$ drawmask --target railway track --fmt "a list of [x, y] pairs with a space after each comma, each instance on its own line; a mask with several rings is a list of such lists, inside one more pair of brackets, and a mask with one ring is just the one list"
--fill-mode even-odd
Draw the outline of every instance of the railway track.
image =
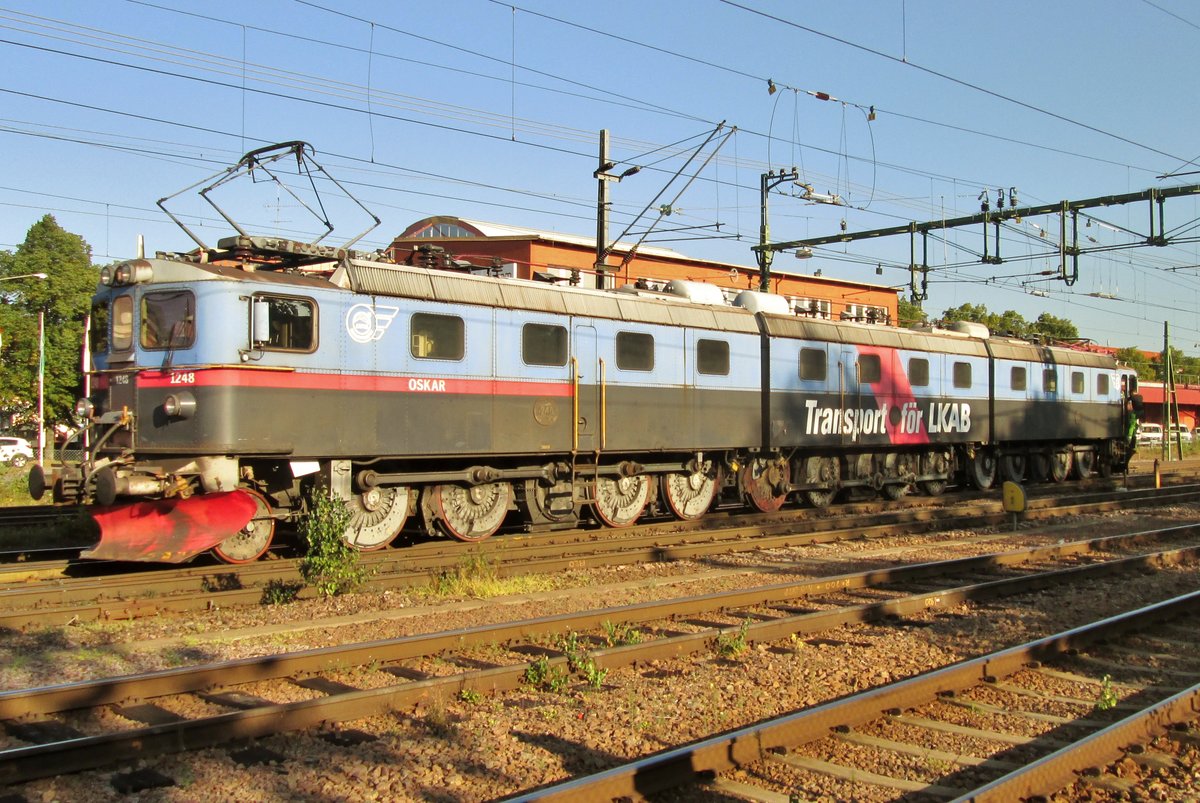
[[[1096, 553], [1161, 540], [1199, 539], [1199, 528], [1188, 526], [807, 581], [613, 608], [117, 678], [0, 693], [0, 718], [10, 739], [0, 754], [0, 783], [12, 784], [170, 752], [203, 748], [276, 733], [322, 727], [329, 739], [350, 738], [337, 724], [437, 700], [502, 692], [557, 677], [577, 682], [622, 667], [710, 651], [724, 640], [767, 642], [806, 637], [835, 627], [868, 621], [884, 622], [973, 602], [1195, 560], [1200, 551], [1196, 544], [1096, 563]], [[648, 636], [637, 643], [602, 647], [615, 622], [620, 629], [639, 628]]]
[[[997, 526], [1011, 522], [998, 500], [974, 500], [942, 507], [912, 506], [872, 513], [807, 516], [802, 511], [781, 517], [732, 516], [724, 525], [673, 522], [669, 525], [649, 525], [622, 531], [581, 531], [509, 537], [471, 546], [470, 557], [488, 562], [499, 575], [547, 573], [601, 566], [701, 558], [732, 553], [946, 529]], [[160, 567], [147, 571], [89, 577], [62, 577], [66, 563], [26, 564], [0, 573], [0, 627], [16, 628], [113, 619], [126, 619], [170, 613], [260, 604], [271, 584], [300, 584], [298, 561], [285, 559], [240, 566], [205, 566], [176, 569]], [[1200, 497], [1200, 486], [1174, 486], [1166, 489], [1112, 490], [1095, 493], [1045, 496], [1031, 500], [1025, 521], [1037, 521], [1145, 506], [1192, 502]], [[361, 555], [374, 589], [405, 588], [427, 584], [436, 574], [454, 570], [464, 559], [460, 544], [424, 543], [402, 549]], [[299, 589], [300, 596], [313, 595], [312, 589]]]
[[704, 791], [771, 803], [815, 795], [838, 799], [947, 799], [996, 802], [1045, 797], [1077, 783], [1123, 793], [1131, 786], [1104, 768], [1124, 755], [1143, 765], [1171, 764], [1171, 758], [1136, 749], [1178, 726], [1194, 742], [1200, 707], [1200, 662], [1194, 654], [1194, 633], [1200, 611], [1199, 591], [772, 720], [515, 798], [524, 801], [607, 801], [628, 796], [639, 797], [700, 782], [687, 796], [695, 800]]

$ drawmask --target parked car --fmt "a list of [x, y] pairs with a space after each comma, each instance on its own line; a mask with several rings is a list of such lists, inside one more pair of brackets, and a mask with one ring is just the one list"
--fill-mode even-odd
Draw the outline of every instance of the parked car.
[[0, 437], [0, 463], [8, 463], [15, 467], [22, 467], [33, 458], [33, 452], [29, 441], [23, 438], [11, 437]]
[[1163, 429], [1161, 424], [1153, 423], [1141, 423], [1138, 428], [1137, 441], [1139, 445], [1150, 444], [1161, 444], [1163, 435]]
[[1186, 425], [1179, 425], [1178, 427], [1174, 426], [1170, 427], [1169, 438], [1171, 442], [1175, 442], [1177, 433], [1181, 443], [1191, 444], [1193, 440], [1193, 434], [1190, 428]]

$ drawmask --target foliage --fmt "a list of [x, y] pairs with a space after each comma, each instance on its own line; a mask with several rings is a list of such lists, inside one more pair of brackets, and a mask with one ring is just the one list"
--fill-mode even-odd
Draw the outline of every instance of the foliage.
[[81, 383], [80, 354], [85, 319], [90, 310], [90, 299], [96, 287], [98, 274], [91, 262], [91, 247], [80, 237], [62, 229], [52, 215], [46, 215], [28, 230], [25, 240], [14, 252], [0, 251], [0, 277], [45, 273], [47, 280], [23, 279], [0, 283], [0, 328], [3, 332], [3, 342], [0, 348], [5, 369], [0, 375], [0, 409], [34, 426], [36, 415], [38, 359], [38, 312], [44, 310], [45, 400], [47, 423], [69, 420]]
[[640, 644], [642, 640], [642, 635], [639, 630], [627, 624], [615, 624], [607, 620], [602, 625], [605, 635], [605, 643], [607, 647], [611, 647]]
[[928, 317], [919, 302], [913, 302], [908, 300], [901, 296], [898, 300], [898, 325], [907, 328], [912, 328], [927, 325], [928, 321]]
[[716, 642], [717, 653], [722, 657], [729, 659], [736, 659], [745, 653], [749, 649], [748, 634], [749, 620], [744, 620], [736, 633], [722, 633], [718, 635]]
[[479, 691], [474, 689], [465, 688], [459, 691], [459, 698], [462, 702], [473, 705], [478, 704], [482, 699], [482, 695]]
[[567, 635], [559, 640], [559, 646], [566, 656], [570, 671], [582, 675], [590, 687], [597, 689], [601, 687], [608, 673], [608, 669], [599, 669], [595, 661], [583, 647], [575, 631], [569, 631]]
[[1101, 690], [1095, 705], [1096, 711], [1105, 711], [1116, 707], [1119, 701], [1115, 691], [1112, 686], [1111, 675], [1105, 674], [1101, 681]]
[[546, 656], [542, 656], [530, 663], [526, 669], [522, 679], [524, 683], [536, 689], [548, 690], [553, 693], [562, 693], [567, 687], [569, 678], [567, 673], [562, 666], [551, 666]]
[[322, 596], [334, 596], [351, 592], [358, 588], [366, 578], [367, 572], [358, 562], [359, 553], [342, 539], [352, 517], [343, 500], [330, 498], [323, 493], [317, 492], [312, 495], [309, 515], [301, 524], [301, 533], [307, 546], [307, 551], [300, 564], [300, 572], [306, 582], [315, 586]]
[[1115, 358], [1124, 363], [1137, 372], [1139, 380], [1155, 380], [1158, 376], [1158, 370], [1157, 363], [1152, 363], [1149, 357], [1142, 351], [1134, 347], [1120, 348], [1115, 353]]
[[472, 555], [462, 559], [454, 569], [441, 572], [434, 576], [430, 585], [417, 591], [431, 597], [468, 597], [484, 599], [505, 595], [549, 590], [559, 586], [563, 581], [550, 576], [528, 575], [512, 577], [500, 577], [496, 566], [486, 556]]
[[981, 323], [994, 333], [1022, 337], [1040, 336], [1052, 340], [1069, 340], [1078, 339], [1079, 335], [1077, 327], [1070, 320], [1045, 313], [1040, 314], [1035, 321], [1030, 322], [1014, 310], [1008, 310], [999, 314], [988, 311], [985, 305], [965, 303], [958, 307], [945, 310], [942, 315], [945, 322], [966, 321]]
[[261, 603], [265, 605], [274, 605], [287, 604], [296, 600], [304, 584], [296, 582], [290, 582], [279, 579], [275, 579], [268, 582], [264, 588]]

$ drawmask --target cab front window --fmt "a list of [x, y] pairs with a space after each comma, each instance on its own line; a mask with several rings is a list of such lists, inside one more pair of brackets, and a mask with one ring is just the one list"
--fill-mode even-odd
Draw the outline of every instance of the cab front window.
[[176, 349], [190, 347], [194, 340], [195, 301], [192, 292], [185, 290], [148, 293], [142, 296], [140, 310], [139, 342], [143, 349]]

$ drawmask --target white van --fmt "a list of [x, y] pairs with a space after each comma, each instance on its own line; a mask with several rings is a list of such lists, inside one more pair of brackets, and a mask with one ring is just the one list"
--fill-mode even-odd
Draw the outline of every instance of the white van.
[[1138, 444], [1161, 444], [1163, 436], [1163, 429], [1161, 424], [1153, 423], [1141, 423], [1138, 428], [1137, 440]]

